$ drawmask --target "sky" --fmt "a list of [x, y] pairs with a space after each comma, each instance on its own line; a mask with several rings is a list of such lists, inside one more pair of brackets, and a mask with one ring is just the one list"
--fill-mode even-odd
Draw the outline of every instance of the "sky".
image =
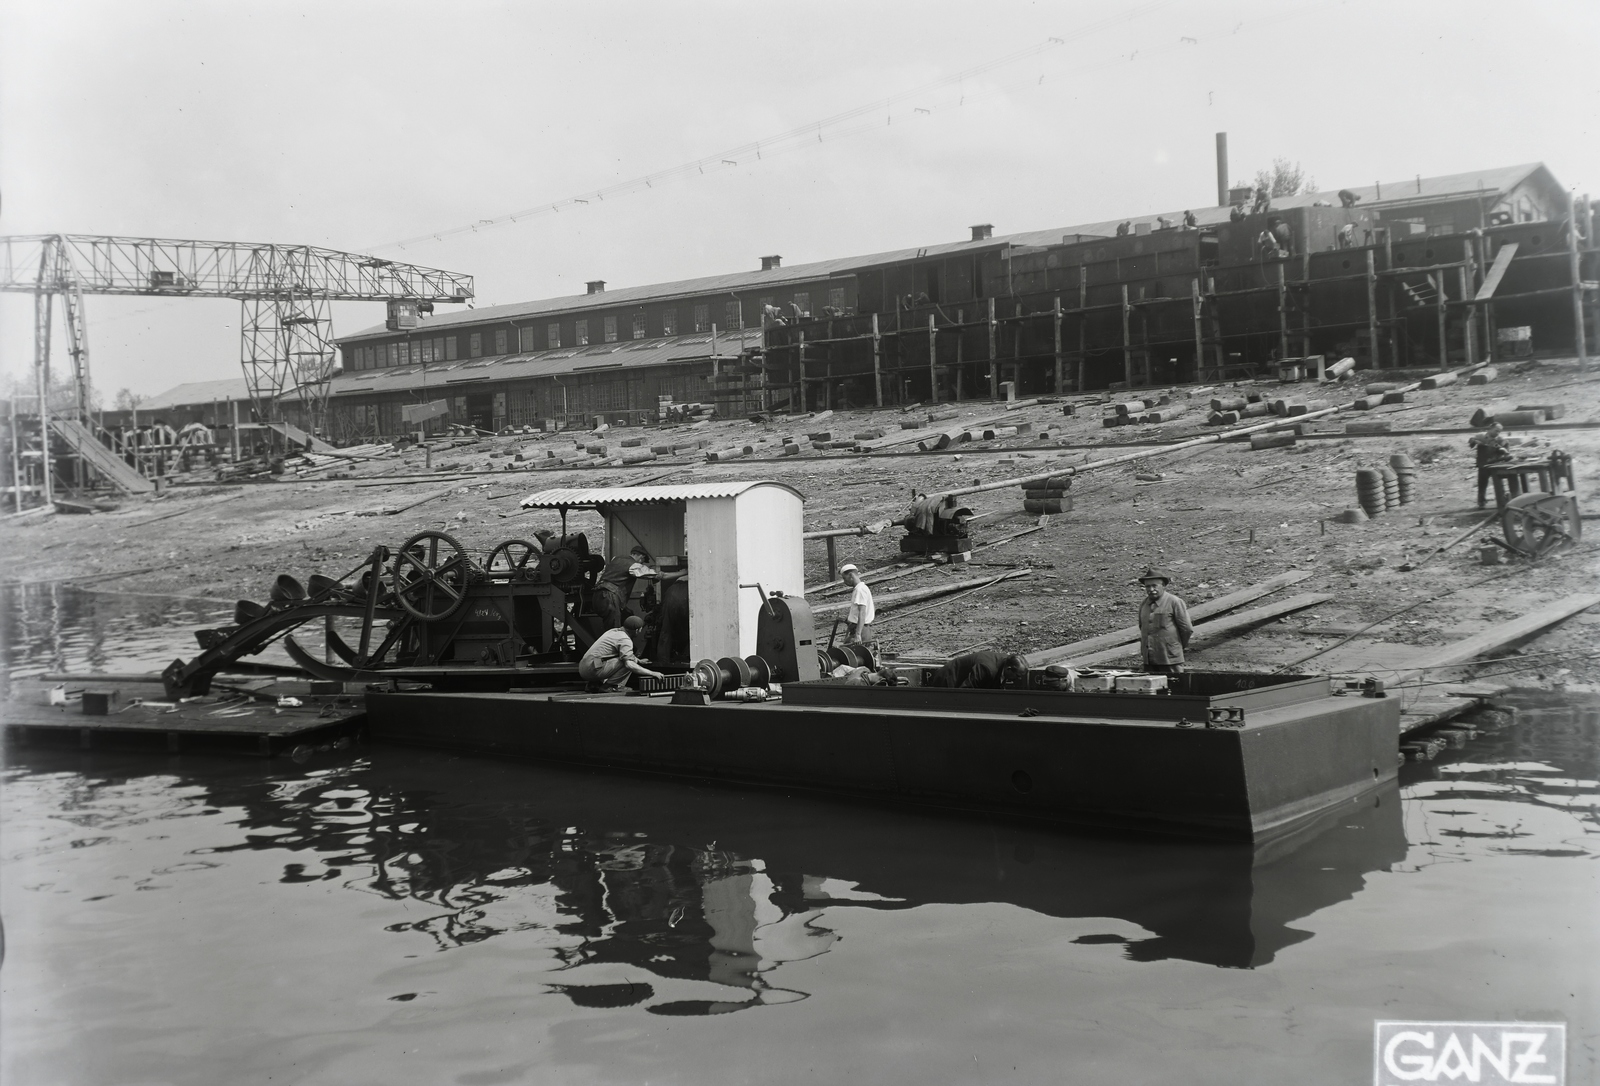
[[[1600, 4], [1590, 0], [1135, 0], [1088, 3], [592, 3], [230, 2], [0, 0], [0, 234], [70, 233], [314, 244], [472, 274], [480, 306], [580, 293], [591, 278], [619, 287], [758, 268], [761, 255], [780, 254], [788, 264], [964, 239], [975, 222], [1007, 234], [1215, 203], [1214, 133], [1227, 131], [1235, 181], [1285, 157], [1329, 189], [1543, 160], [1564, 186], [1600, 196], [1600, 96], [1592, 73], [1600, 45]], [[93, 382], [107, 404], [122, 387], [148, 396], [182, 382], [239, 376], [240, 304], [228, 300], [88, 297], [86, 305]], [[31, 298], [0, 294], [0, 378], [28, 376], [34, 361]], [[336, 336], [382, 322], [382, 302], [337, 304]]]

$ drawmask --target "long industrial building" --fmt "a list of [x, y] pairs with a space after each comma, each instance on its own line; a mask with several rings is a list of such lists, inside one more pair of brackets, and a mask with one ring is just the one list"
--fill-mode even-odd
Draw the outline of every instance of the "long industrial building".
[[530, 425], [551, 428], [654, 421], [668, 404], [713, 403], [724, 414], [991, 398], [1009, 384], [1019, 394], [1231, 378], [1286, 359], [1316, 355], [1349, 356], [1374, 369], [1490, 357], [1501, 329], [1531, 328], [1533, 350], [1572, 350], [1577, 316], [1596, 301], [1584, 284], [1600, 277], [1593, 208], [1571, 199], [1545, 165], [1533, 164], [1273, 199], [1257, 208], [1248, 189], [1221, 193], [1216, 206], [999, 236], [987, 225], [973, 226], [966, 240], [793, 266], [767, 255], [750, 271], [611, 291], [597, 280], [586, 294], [429, 316], [400, 307], [388, 323], [337, 340], [343, 369], [331, 379], [326, 420], [304, 417], [315, 398], [288, 394], [285, 412], [337, 440], [390, 436], [448, 422], [491, 431]]

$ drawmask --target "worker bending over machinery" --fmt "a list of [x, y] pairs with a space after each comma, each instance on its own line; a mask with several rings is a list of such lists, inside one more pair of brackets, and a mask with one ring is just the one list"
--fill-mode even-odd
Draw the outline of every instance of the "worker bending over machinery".
[[643, 620], [636, 616], [629, 616], [595, 639], [579, 662], [579, 676], [587, 682], [591, 691], [620, 691], [627, 683], [631, 675], [660, 679], [665, 678], [662, 674], [647, 667], [636, 657], [633, 638], [643, 626]]

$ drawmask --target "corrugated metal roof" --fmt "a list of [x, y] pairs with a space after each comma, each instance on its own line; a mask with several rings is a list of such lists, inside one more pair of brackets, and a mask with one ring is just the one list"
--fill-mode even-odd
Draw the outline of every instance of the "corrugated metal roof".
[[[532, 353], [475, 358], [426, 365], [414, 364], [394, 368], [342, 372], [334, 377], [330, 394], [335, 397], [421, 390], [441, 390], [470, 381], [500, 381], [618, 369], [629, 369], [675, 361], [690, 361], [712, 358], [709, 334], [701, 333], [647, 340], [594, 344]], [[753, 346], [759, 342], [759, 331], [747, 330], [744, 336], [718, 334], [717, 357], [734, 358], [742, 345]], [[285, 393], [283, 400], [297, 399], [296, 393]]]
[[209, 405], [216, 402], [225, 402], [234, 400], [249, 401], [249, 388], [244, 377], [231, 378], [181, 384], [141, 402], [137, 407], [141, 412], [168, 409], [179, 406], [196, 405]]
[[771, 486], [787, 490], [804, 500], [804, 494], [786, 484], [765, 480], [729, 480], [729, 481], [672, 486], [650, 486], [599, 488], [560, 488], [541, 491], [523, 499], [520, 504], [524, 508], [597, 507], [618, 505], [681, 501], [696, 499], [735, 497], [757, 487]]
[[[608, 290], [592, 295], [567, 296], [435, 315], [418, 326], [418, 335], [435, 328], [638, 304], [669, 297], [730, 292], [852, 274], [873, 267], [918, 259], [1017, 246], [1056, 245], [1067, 235], [1113, 236], [1119, 222], [1154, 224], [1163, 215], [1175, 225], [1182, 222], [1183, 209], [1082, 224], [842, 258], [775, 268]], [[1377, 200], [1378, 185], [1349, 187], [1366, 207], [1483, 191], [1486, 195], [1511, 190], [1544, 164], [1532, 163], [1381, 184], [1386, 199]], [[1320, 200], [1338, 206], [1337, 189], [1273, 199], [1275, 208], [1308, 206]], [[1189, 208], [1202, 226], [1228, 221], [1229, 207], [1197, 206]], [[340, 344], [393, 335], [381, 324], [338, 339]]]

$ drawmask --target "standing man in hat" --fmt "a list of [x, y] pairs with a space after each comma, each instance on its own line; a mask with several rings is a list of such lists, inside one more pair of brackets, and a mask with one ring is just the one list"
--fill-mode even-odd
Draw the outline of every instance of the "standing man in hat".
[[847, 564], [839, 570], [845, 583], [852, 588], [851, 602], [847, 614], [847, 643], [869, 643], [872, 638], [872, 625], [875, 619], [875, 606], [871, 590], [861, 577], [858, 568], [853, 564]]
[[1145, 670], [1154, 673], [1178, 674], [1183, 671], [1184, 649], [1190, 641], [1193, 630], [1185, 602], [1167, 590], [1171, 579], [1165, 570], [1151, 566], [1139, 578], [1145, 594], [1139, 608], [1139, 630]]

